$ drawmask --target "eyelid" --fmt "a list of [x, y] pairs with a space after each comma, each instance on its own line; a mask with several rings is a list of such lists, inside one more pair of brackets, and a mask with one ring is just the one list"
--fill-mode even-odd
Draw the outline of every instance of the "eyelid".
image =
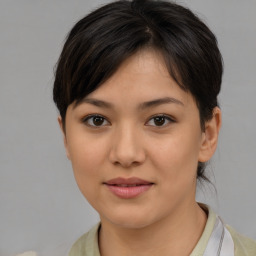
[[90, 114], [86, 116], [81, 119], [82, 123], [83, 123], [89, 127], [98, 128], [100, 128], [108, 125], [104, 124], [106, 125], [102, 125], [98, 126], [94, 125], [88, 124], [88, 120], [95, 117], [99, 117], [104, 119], [105, 122], [106, 120], [109, 126], [110, 123], [106, 117], [100, 114]]
[[[90, 127], [96, 128], [100, 128], [111, 124], [106, 117], [100, 114], [89, 114], [81, 119], [81, 122]], [[147, 124], [151, 121], [151, 120], [157, 117], [161, 117], [166, 118], [164, 119], [168, 121], [168, 123], [173, 123], [177, 121], [172, 117], [170, 115], [164, 114], [160, 113], [162, 114], [156, 114], [150, 117], [148, 120], [145, 124], [147, 126], [148, 126], [163, 127], [167, 126], [167, 124], [164, 124], [160, 126], [154, 125]], [[88, 123], [88, 119], [89, 121], [92, 118], [96, 118], [94, 117], [99, 117], [104, 119], [104, 122], [107, 122], [107, 124], [103, 124], [98, 126], [96, 125], [92, 125]]]
[[165, 114], [156, 114], [152, 116], [151, 116], [148, 120], [145, 125], [149, 126], [153, 126], [161, 128], [159, 127], [164, 127], [168, 124], [165, 124], [161, 126], [152, 125], [148, 125], [149, 121], [150, 121], [155, 118], [158, 117], [164, 117], [167, 121], [168, 119], [169, 123], [175, 123], [176, 121], [172, 116]]

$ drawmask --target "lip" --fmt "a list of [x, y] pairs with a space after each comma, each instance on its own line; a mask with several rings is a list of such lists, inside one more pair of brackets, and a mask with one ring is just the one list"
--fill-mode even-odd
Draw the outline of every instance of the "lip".
[[154, 184], [154, 183], [135, 177], [128, 178], [124, 178], [118, 177], [119, 178], [112, 179], [105, 182], [103, 184], [108, 187], [108, 188], [112, 193], [118, 197], [125, 199], [129, 199], [137, 197], [145, 192], [151, 188]]

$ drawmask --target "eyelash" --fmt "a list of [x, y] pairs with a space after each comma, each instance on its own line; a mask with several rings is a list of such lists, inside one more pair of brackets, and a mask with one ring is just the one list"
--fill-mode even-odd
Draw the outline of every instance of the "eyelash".
[[[104, 116], [96, 114], [91, 114], [93, 115], [89, 115], [82, 119], [82, 122], [86, 124], [87, 126], [95, 128], [100, 128], [100, 127], [109, 125], [110, 123]], [[162, 114], [158, 114], [153, 116], [146, 122], [147, 127], [148, 126], [161, 127], [165, 127], [167, 125], [166, 122], [167, 121], [169, 123], [173, 123], [176, 121], [168, 115]], [[148, 123], [151, 121], [156, 121], [156, 118], [163, 118], [164, 120], [164, 124], [162, 125], [149, 125]], [[92, 123], [94, 118], [98, 118], [102, 119], [103, 122], [102, 124], [98, 125], [94, 125], [89, 123], [90, 120], [92, 120]], [[107, 125], [105, 124], [104, 123], [107, 122]]]
[[103, 119], [103, 123], [106, 122], [109, 124], [111, 123], [104, 117], [104, 116], [96, 114], [92, 114], [90, 115], [89, 115], [82, 119], [82, 122], [86, 124], [87, 126], [95, 128], [99, 128], [103, 126], [107, 126], [106, 125], [102, 125], [96, 126], [98, 125], [89, 124], [89, 121], [92, 120], [92, 123], [94, 118], [99, 118]]
[[167, 125], [166, 122], [167, 120], [169, 124], [170, 123], [174, 123], [176, 121], [173, 118], [168, 115], [164, 114], [158, 114], [153, 116], [148, 120], [150, 121], [147, 121], [146, 125], [150, 126], [150, 125], [147, 124], [152, 120], [153, 122], [156, 121], [156, 118], [163, 118], [164, 120], [164, 124], [159, 126], [157, 125], [152, 125], [152, 126], [157, 127], [165, 127]]

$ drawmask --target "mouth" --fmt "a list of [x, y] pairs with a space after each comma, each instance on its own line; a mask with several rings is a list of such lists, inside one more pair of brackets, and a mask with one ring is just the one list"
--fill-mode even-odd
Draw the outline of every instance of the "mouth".
[[127, 199], [129, 199], [137, 197], [149, 190], [154, 184], [154, 183], [134, 177], [126, 179], [124, 178], [119, 178], [113, 179], [103, 183], [114, 195], [120, 198]]

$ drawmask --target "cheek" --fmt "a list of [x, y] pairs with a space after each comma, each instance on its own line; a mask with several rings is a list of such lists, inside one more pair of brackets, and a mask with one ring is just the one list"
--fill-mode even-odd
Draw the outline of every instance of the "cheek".
[[[105, 144], [98, 140], [93, 139], [93, 144], [91, 139], [88, 137], [84, 138], [80, 136], [77, 136], [70, 141], [69, 146], [70, 159], [72, 163], [73, 170], [75, 178], [79, 188], [83, 194], [87, 197], [90, 191], [94, 191], [93, 187], [101, 183], [101, 175], [100, 177], [101, 172], [100, 170], [106, 158], [105, 157], [107, 150]], [[76, 137], [80, 137], [79, 139]]]
[[83, 134], [83, 132], [72, 132], [73, 136], [69, 139], [68, 143], [68, 147], [72, 164], [75, 168], [75, 171], [89, 172], [98, 167], [96, 166], [101, 163], [104, 159], [104, 157], [106, 153], [106, 144], [99, 135], [98, 137], [94, 135], [93, 136], [88, 134]]
[[190, 179], [196, 175], [197, 166], [198, 162], [198, 158], [200, 147], [200, 134], [196, 133], [191, 133], [188, 131], [184, 132], [180, 132], [179, 134], [175, 134], [175, 136], [170, 136], [158, 143], [154, 143], [155, 145], [152, 149], [150, 153], [154, 162], [155, 168], [162, 172], [163, 179], [167, 178], [173, 180], [180, 181]]

